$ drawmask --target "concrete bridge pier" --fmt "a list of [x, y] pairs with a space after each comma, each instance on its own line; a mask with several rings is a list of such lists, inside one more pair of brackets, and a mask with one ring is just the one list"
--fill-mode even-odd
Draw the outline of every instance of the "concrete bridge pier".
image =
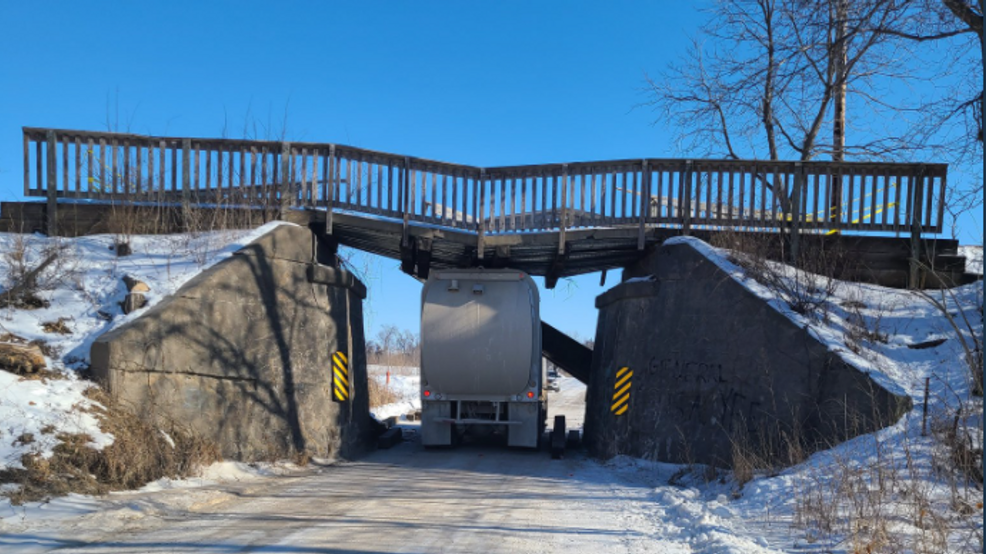
[[[115, 396], [146, 418], [175, 421], [218, 444], [225, 458], [241, 460], [269, 459], [302, 452], [322, 457], [355, 455], [376, 437], [369, 409], [362, 307], [367, 288], [347, 271], [318, 262], [331, 260], [327, 250], [316, 242], [312, 230], [287, 223], [272, 230], [227, 259], [206, 270], [133, 321], [99, 337], [91, 349], [93, 375]], [[333, 355], [340, 352], [348, 365], [349, 398], [340, 402], [333, 399]]]

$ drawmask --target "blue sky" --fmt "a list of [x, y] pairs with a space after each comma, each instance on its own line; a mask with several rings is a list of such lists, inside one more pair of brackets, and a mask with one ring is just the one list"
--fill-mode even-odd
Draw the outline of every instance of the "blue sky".
[[[403, 154], [487, 166], [576, 160], [676, 156], [669, 129], [653, 124], [654, 113], [633, 107], [644, 101], [644, 72], [654, 75], [679, 56], [704, 18], [693, 2], [251, 2], [94, 2], [5, 2], [0, 5], [0, 179], [0, 201], [21, 198], [21, 126], [114, 130], [163, 135], [268, 138], [340, 143]], [[420, 284], [398, 271], [396, 261], [357, 256], [371, 293], [367, 308], [370, 337], [384, 323], [417, 330]], [[595, 327], [594, 297], [601, 292], [598, 274], [559, 283], [556, 291], [542, 291], [543, 318], [570, 333], [591, 337]], [[619, 278], [617, 271], [608, 278], [609, 287]]]

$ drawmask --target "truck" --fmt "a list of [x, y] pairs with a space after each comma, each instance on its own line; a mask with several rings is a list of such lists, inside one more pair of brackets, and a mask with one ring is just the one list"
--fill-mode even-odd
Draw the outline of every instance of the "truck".
[[530, 276], [518, 270], [477, 268], [432, 271], [422, 290], [421, 325], [421, 440], [425, 447], [449, 446], [469, 433], [506, 433], [507, 446], [537, 448], [545, 427], [547, 411], [538, 290]]

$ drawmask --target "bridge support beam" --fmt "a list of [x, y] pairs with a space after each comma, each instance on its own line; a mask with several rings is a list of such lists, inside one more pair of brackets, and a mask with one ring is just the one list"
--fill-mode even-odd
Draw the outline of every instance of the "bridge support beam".
[[400, 251], [401, 271], [409, 275], [414, 275], [415, 262], [414, 237], [408, 237], [402, 241]]
[[427, 279], [430, 272], [430, 266], [432, 254], [432, 243], [431, 239], [419, 238], [415, 243], [415, 261], [417, 277], [421, 279]]
[[401, 262], [401, 271], [409, 275], [422, 279], [427, 279], [430, 273], [430, 268], [432, 256], [432, 238], [409, 236], [402, 243], [400, 250]]
[[557, 282], [560, 277], [571, 254], [571, 246], [569, 243], [565, 243], [559, 247], [560, 253], [556, 255], [545, 278], [545, 285], [547, 289], [552, 289], [556, 286]]

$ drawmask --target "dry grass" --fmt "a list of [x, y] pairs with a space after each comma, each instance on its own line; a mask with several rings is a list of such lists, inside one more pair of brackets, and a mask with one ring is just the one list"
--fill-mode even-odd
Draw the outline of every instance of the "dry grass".
[[963, 429], [959, 423], [964, 407], [955, 414], [939, 413], [933, 415], [930, 440], [902, 433], [889, 440], [882, 440], [876, 435], [852, 448], [844, 448], [834, 451], [828, 464], [806, 468], [795, 481], [794, 502], [794, 527], [804, 532], [810, 543], [844, 537], [853, 553], [903, 553], [934, 554], [959, 551], [981, 552], [983, 547], [982, 529], [974, 522], [982, 517], [982, 450], [972, 449], [972, 433], [982, 435], [981, 417], [971, 418], [978, 421], [979, 429]]
[[99, 451], [90, 446], [91, 439], [88, 435], [62, 433], [55, 436], [61, 441], [50, 458], [44, 458], [37, 453], [25, 454], [22, 458], [23, 469], [7, 469], [0, 472], [0, 483], [14, 483], [21, 486], [7, 494], [14, 504], [41, 500], [74, 492], [85, 494], [104, 494], [113, 490], [136, 489], [151, 481], [162, 478], [180, 478], [194, 475], [199, 467], [220, 460], [218, 448], [176, 424], [165, 430], [154, 427], [121, 406], [102, 390], [94, 387], [85, 391], [87, 396], [102, 405], [94, 408], [103, 431], [112, 434], [116, 440], [110, 445]]
[[368, 380], [369, 403], [371, 408], [374, 408], [399, 401], [400, 399], [392, 390], [371, 376]]
[[57, 320], [42, 323], [42, 330], [47, 333], [67, 335], [73, 333], [66, 323], [70, 319], [66, 317], [61, 317]]

